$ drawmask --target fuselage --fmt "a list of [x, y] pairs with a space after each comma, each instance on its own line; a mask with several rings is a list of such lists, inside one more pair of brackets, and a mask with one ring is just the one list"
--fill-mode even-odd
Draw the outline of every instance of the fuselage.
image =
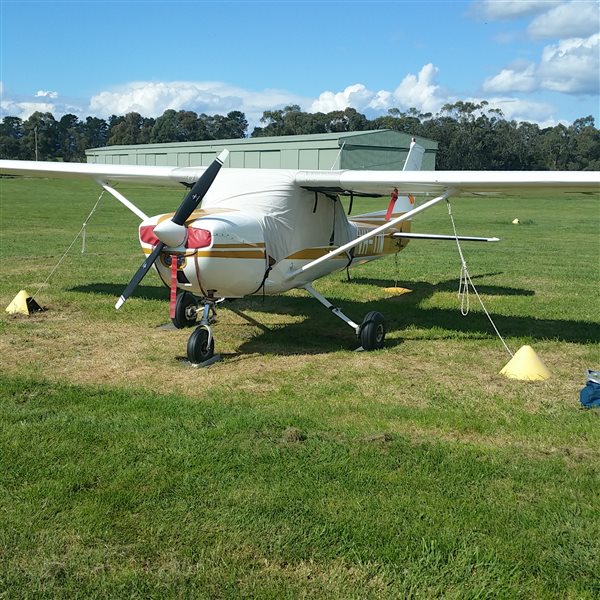
[[[245, 195], [241, 198], [220, 198], [204, 203], [201, 209], [194, 212], [185, 224], [188, 231], [186, 242], [181, 246], [164, 249], [154, 266], [165, 285], [170, 286], [172, 278], [172, 259], [177, 259], [177, 287], [202, 297], [231, 298], [255, 294], [276, 294], [302, 286], [334, 271], [356, 266], [398, 251], [405, 247], [408, 241], [391, 238], [393, 232], [410, 230], [410, 222], [405, 222], [357, 246], [350, 254], [344, 253], [320, 265], [308, 273], [290, 275], [309, 262], [326, 254], [385, 222], [386, 211], [364, 214], [348, 219], [339, 201], [325, 195], [300, 190], [286, 198], [278, 190], [270, 204], [267, 191], [263, 191], [260, 200], [254, 202]], [[148, 256], [158, 241], [152, 230], [159, 223], [172, 217], [171, 213], [152, 217], [142, 222], [139, 229], [141, 245], [144, 253]], [[395, 217], [412, 208], [408, 198], [399, 198], [391, 215]]]

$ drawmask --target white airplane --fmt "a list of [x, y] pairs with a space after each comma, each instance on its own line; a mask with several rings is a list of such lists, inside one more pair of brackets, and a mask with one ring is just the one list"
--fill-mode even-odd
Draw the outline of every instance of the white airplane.
[[[214, 352], [213, 324], [216, 318], [216, 307], [222, 300], [256, 294], [278, 294], [294, 288], [304, 289], [353, 329], [363, 350], [371, 350], [383, 347], [386, 332], [382, 313], [370, 311], [359, 325], [312, 288], [314, 281], [335, 271], [353, 267], [402, 250], [410, 239], [456, 239], [455, 237], [410, 233], [411, 218], [454, 195], [522, 194], [531, 191], [600, 193], [600, 172], [517, 172], [419, 171], [423, 149], [413, 141], [403, 171], [247, 169], [227, 168], [219, 172], [228, 155], [224, 149], [209, 167], [159, 167], [0, 160], [0, 174], [74, 178], [94, 180], [140, 218], [139, 239], [146, 258], [116, 303], [117, 310], [123, 305], [152, 266], [171, 291], [170, 316], [176, 327], [197, 326], [187, 343], [187, 356], [192, 363], [202, 363], [212, 359]], [[120, 183], [129, 183], [185, 186], [191, 189], [176, 212], [149, 217], [114, 188]], [[338, 195], [350, 196], [349, 214], [354, 196], [390, 197], [388, 209], [347, 218]], [[498, 241], [494, 238], [457, 237], [469, 241]], [[414, 196], [429, 197], [422, 205], [415, 206]]]

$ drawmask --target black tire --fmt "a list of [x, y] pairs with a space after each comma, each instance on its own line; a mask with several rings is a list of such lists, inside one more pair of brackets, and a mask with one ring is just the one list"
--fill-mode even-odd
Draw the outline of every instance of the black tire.
[[202, 363], [213, 357], [214, 353], [214, 338], [211, 339], [210, 346], [208, 343], [209, 333], [207, 329], [201, 326], [196, 329], [191, 335], [188, 341], [187, 348], [187, 355], [190, 362], [194, 364]]
[[382, 348], [384, 344], [385, 332], [384, 317], [380, 312], [374, 311], [370, 311], [365, 317], [362, 323], [358, 337], [361, 345], [364, 350], [373, 350]]
[[171, 320], [175, 327], [179, 329], [187, 327], [191, 327], [195, 325], [197, 318], [197, 314], [195, 310], [198, 306], [198, 303], [195, 297], [189, 292], [184, 292], [177, 295], [175, 307], [175, 315]]

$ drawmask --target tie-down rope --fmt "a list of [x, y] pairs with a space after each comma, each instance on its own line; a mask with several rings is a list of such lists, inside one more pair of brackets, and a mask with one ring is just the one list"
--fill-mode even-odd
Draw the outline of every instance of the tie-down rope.
[[461, 303], [460, 308], [462, 316], [468, 316], [470, 307], [469, 286], [471, 286], [485, 314], [486, 315], [508, 354], [513, 358], [513, 354], [507, 345], [486, 308], [474, 284], [468, 271], [467, 265], [460, 245], [454, 220], [452, 213], [450, 201], [446, 199], [448, 212], [451, 221], [457, 247], [461, 263], [461, 269], [458, 293]]
[[104, 189], [100, 194], [95, 204], [89, 214], [84, 221], [81, 228], [59, 260], [43, 283], [39, 287], [32, 298], [35, 298], [47, 283], [58, 268], [73, 246], [80, 235], [82, 235], [82, 248], [81, 252], [85, 253], [85, 244], [86, 236], [85, 238], [86, 226], [87, 224], [96, 210], [104, 193]]

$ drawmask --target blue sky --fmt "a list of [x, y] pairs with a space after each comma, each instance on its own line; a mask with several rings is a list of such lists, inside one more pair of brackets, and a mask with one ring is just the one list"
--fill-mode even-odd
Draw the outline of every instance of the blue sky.
[[386, 113], [392, 106], [405, 110], [413, 106], [424, 112], [438, 112], [443, 104], [459, 100], [486, 100], [502, 109], [507, 117], [549, 125], [592, 114], [600, 123], [599, 82], [600, 5], [597, 0], [574, 1], [522, 0], [465, 2], [400, 1], [376, 2], [251, 2], [155, 2], [53, 1], [1, 0], [1, 115], [27, 116], [35, 110], [49, 110], [57, 117], [68, 112], [105, 117], [134, 110], [146, 116], [157, 116], [169, 108], [224, 114], [231, 110], [243, 110], [252, 124], [257, 125], [263, 111], [294, 103], [309, 111], [328, 111], [351, 106], [371, 116]]

